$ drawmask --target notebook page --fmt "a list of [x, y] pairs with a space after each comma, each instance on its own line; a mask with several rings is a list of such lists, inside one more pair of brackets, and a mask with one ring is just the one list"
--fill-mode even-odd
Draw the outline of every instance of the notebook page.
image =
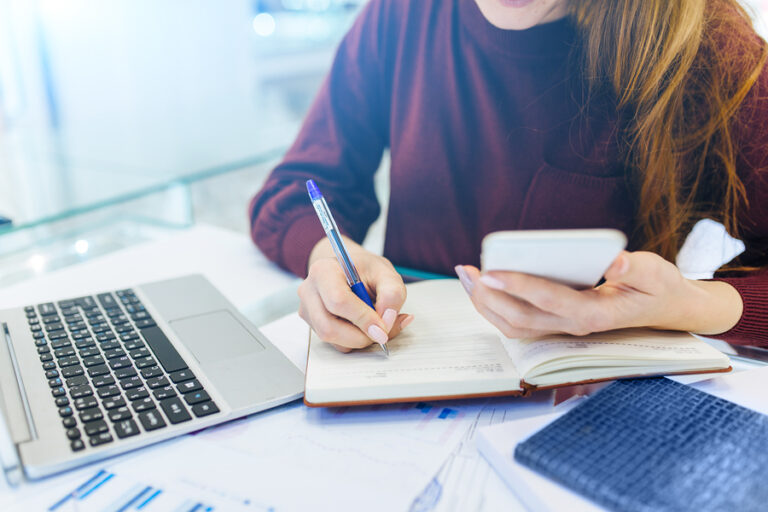
[[389, 342], [390, 358], [385, 357], [378, 345], [344, 355], [318, 339], [314, 333], [310, 344], [306, 386], [306, 398], [309, 403], [376, 400], [398, 398], [461, 395], [519, 390], [519, 376], [503, 347], [498, 332], [476, 312], [457, 280], [439, 280], [416, 283], [408, 286], [408, 299], [401, 311], [414, 314], [415, 319], [401, 334]]
[[626, 329], [576, 337], [564, 335], [550, 336], [545, 339], [504, 339], [504, 345], [522, 375], [529, 379], [549, 373], [570, 368], [623, 367], [648, 367], [657, 366], [662, 370], [673, 371], [669, 368], [689, 368], [698, 369], [727, 368], [731, 363], [726, 356], [704, 342], [687, 333], [641, 329]]

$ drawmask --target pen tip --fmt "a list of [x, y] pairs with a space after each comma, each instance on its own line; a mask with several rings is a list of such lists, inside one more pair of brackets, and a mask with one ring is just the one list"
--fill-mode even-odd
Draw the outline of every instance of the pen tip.
[[390, 353], [389, 349], [386, 344], [382, 344], [380, 345], [384, 353], [387, 357], [389, 357]]
[[318, 187], [314, 180], [311, 179], [306, 182], [307, 189], [310, 196], [311, 200], [316, 200], [322, 197]]

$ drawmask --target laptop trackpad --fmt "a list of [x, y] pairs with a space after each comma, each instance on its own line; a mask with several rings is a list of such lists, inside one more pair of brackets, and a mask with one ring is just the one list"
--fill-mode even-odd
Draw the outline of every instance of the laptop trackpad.
[[169, 322], [170, 325], [177, 334], [182, 342], [200, 363], [206, 364], [240, 357], [264, 350], [264, 346], [228, 311], [223, 310], [199, 315]]

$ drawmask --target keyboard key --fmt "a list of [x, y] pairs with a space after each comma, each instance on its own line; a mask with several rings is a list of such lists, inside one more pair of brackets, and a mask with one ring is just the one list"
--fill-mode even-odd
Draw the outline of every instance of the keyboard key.
[[54, 388], [61, 387], [63, 381], [59, 378], [53, 378], [47, 381], [50, 388]]
[[[138, 334], [134, 332], [135, 333], [129, 333], [120, 335], [120, 339], [126, 344], [125, 347], [128, 350], [132, 350], [144, 346], [144, 343], [140, 341], [140, 338]], [[135, 342], [137, 343], [130, 343]]]
[[89, 436], [93, 436], [101, 433], [108, 432], [108, 427], [106, 423], [103, 419], [98, 419], [83, 426], [85, 433]]
[[195, 378], [194, 374], [189, 370], [181, 370], [183, 371], [174, 372], [170, 374], [170, 378], [173, 383], [178, 383], [186, 381]]
[[152, 398], [147, 397], [139, 400], [132, 401], [131, 406], [133, 407], [134, 411], [139, 412], [144, 411], [149, 409], [153, 409], [156, 407]]
[[146, 358], [135, 360], [134, 363], [137, 368], [141, 369], [153, 366], [156, 366], [157, 362], [152, 358], [150, 357], [146, 357]]
[[132, 414], [130, 410], [125, 406], [121, 406], [123, 407], [116, 408], [108, 411], [108, 416], [112, 423], [132, 418]]
[[82, 436], [81, 435], [80, 431], [76, 428], [71, 428], [66, 431], [66, 434], [69, 440], [74, 440], [78, 439]]
[[111, 328], [108, 324], [104, 323], [105, 324], [100, 324], [92, 327], [92, 331], [96, 334], [101, 334], [109, 332], [111, 333], [112, 332]]
[[63, 397], [56, 398], [55, 403], [57, 407], [63, 407], [69, 405], [69, 399], [65, 396], [61, 396]]
[[157, 389], [153, 391], [153, 395], [157, 400], [161, 400], [169, 398], [176, 396], [176, 393], [173, 387], [169, 385], [165, 387]]
[[43, 362], [51, 361], [54, 359], [53, 358], [52, 354], [48, 353], [44, 353], [40, 355], [40, 361]]
[[70, 348], [72, 347], [71, 342], [67, 337], [51, 341], [51, 346], [53, 349]]
[[101, 343], [101, 349], [105, 351], [110, 350], [112, 350], [120, 347], [119, 343], [115, 340], [111, 340], [106, 342]]
[[70, 395], [73, 399], [77, 399], [93, 395], [93, 389], [88, 385], [83, 385], [81, 386], [74, 387], [70, 389]]
[[35, 340], [35, 346], [39, 347], [47, 345], [47, 340], [43, 339], [45, 338], [40, 338]]
[[196, 417], [201, 417], [205, 416], [219, 412], [218, 408], [211, 400], [206, 402], [202, 402], [192, 406], [192, 410]]
[[56, 370], [49, 370], [45, 372], [45, 377], [48, 379], [53, 379], [57, 377], [59, 377], [59, 372]]
[[124, 334], [132, 332], [135, 332], [134, 328], [129, 324], [125, 323], [123, 324], [115, 324], [115, 331], [119, 334]]
[[145, 398], [150, 395], [144, 386], [137, 388], [128, 390], [124, 393], [127, 399], [132, 401], [141, 399]]
[[57, 332], [49, 333], [48, 336], [48, 340], [53, 341], [63, 339], [67, 339], [68, 337], [67, 333], [64, 331], [55, 331]]
[[58, 397], [63, 396], [66, 394], [66, 390], [62, 387], [58, 387], [53, 389], [52, 388], [51, 392], [54, 397]]
[[80, 359], [76, 356], [67, 356], [69, 357], [59, 358], [57, 362], [60, 368], [64, 368], [80, 364]]
[[45, 316], [54, 314], [58, 313], [53, 303], [45, 303], [43, 304], [39, 304], [38, 306], [38, 310], [40, 314], [40, 315]]
[[155, 409], [151, 410], [145, 411], [138, 414], [139, 419], [145, 430], [150, 431], [165, 427], [166, 423], [165, 422], [157, 410]]
[[[107, 333], [102, 333], [97, 335], [96, 338], [99, 343], [103, 343], [109, 341], [115, 340], [116, 338], [115, 334], [111, 332]], [[112, 344], [109, 348], [114, 348], [118, 346], [120, 346], [116, 344]]]
[[167, 372], [172, 372], [180, 370], [187, 369], [187, 366], [170, 341], [160, 329], [156, 327], [149, 327], [142, 329], [142, 335], [156, 357]]
[[163, 375], [163, 371], [159, 367], [155, 365], [155, 366], [148, 367], [141, 370], [141, 375], [146, 379]]
[[170, 385], [170, 383], [166, 377], [162, 376], [158, 376], [147, 380], [146, 385], [151, 389], [155, 389], [160, 387], [164, 387]]
[[98, 388], [97, 391], [98, 396], [103, 399], [106, 398], [118, 395], [120, 394], [120, 389], [116, 386], [112, 385]]
[[109, 369], [104, 365], [100, 365], [89, 368], [87, 371], [90, 377], [94, 378], [103, 375], [109, 374]]
[[62, 425], [67, 429], [75, 427], [77, 424], [77, 422], [75, 418], [70, 416], [62, 419]]
[[24, 311], [27, 313], [35, 313], [35, 309], [34, 306], [26, 306], [25, 308], [24, 306]]
[[117, 306], [117, 302], [111, 293], [103, 293], [97, 295], [98, 300], [104, 308], [111, 308]]
[[73, 412], [72, 408], [68, 406], [66, 406], [58, 409], [58, 413], [62, 418], [72, 416]]
[[105, 386], [110, 386], [115, 384], [115, 379], [110, 375], [103, 375], [97, 377], [92, 380], [94, 386], [98, 388]]
[[84, 366], [88, 368], [99, 365], [103, 365], [105, 363], [104, 358], [100, 355], [97, 355], [85, 358], [84, 357], [83, 362]]
[[142, 386], [142, 380], [138, 376], [134, 376], [129, 378], [121, 380], [120, 383], [121, 387], [125, 390], [136, 388]]
[[42, 346], [37, 348], [37, 353], [42, 355], [43, 354], [49, 354], [50, 352], [50, 348], [46, 345], [47, 346]]
[[128, 437], [139, 434], [138, 426], [133, 419], [127, 419], [114, 424], [114, 429], [117, 436], [122, 439]]
[[78, 354], [81, 358], [86, 358], [94, 356], [101, 354], [100, 353], [99, 349], [94, 346], [96, 345], [91, 344], [91, 346], [87, 348], [85, 348], [79, 351]]
[[45, 326], [45, 330], [49, 333], [51, 333], [55, 331], [62, 331], [64, 328], [63, 324], [59, 323], [54, 323], [52, 324], [48, 324]]
[[114, 441], [110, 433], [106, 432], [90, 438], [89, 442], [92, 447], [94, 447]]
[[65, 348], [62, 348], [54, 350], [54, 355], [56, 358], [60, 358], [67, 357], [75, 355], [75, 351], [73, 347], [69, 347]]
[[65, 378], [70, 378], [78, 376], [83, 375], [84, 371], [80, 364], [75, 366], [70, 366], [62, 369], [61, 375]]
[[168, 398], [170, 399], [161, 400], [160, 403], [162, 409], [172, 424], [182, 423], [191, 419], [191, 417], [182, 403], [178, 398]]
[[137, 359], [146, 357], [151, 355], [149, 351], [146, 347], [130, 351], [129, 355], [133, 359]]
[[156, 326], [155, 322], [152, 319], [148, 318], [149, 319], [145, 319], [139, 320], [135, 322], [136, 326], [140, 329], [144, 329]]
[[45, 334], [42, 332], [37, 331], [39, 332], [33, 332], [33, 338], [38, 340], [43, 339], [44, 339]]
[[131, 366], [131, 361], [127, 356], [123, 356], [118, 358], [113, 359], [108, 362], [109, 366], [114, 370]]
[[202, 389], [202, 385], [200, 383], [197, 379], [192, 379], [194, 380], [187, 381], [177, 384], [177, 387], [182, 394], [194, 392]]
[[107, 410], [111, 410], [120, 407], [126, 406], [126, 401], [121, 397], [112, 398], [103, 400], [101, 405]]
[[87, 349], [95, 347], [95, 343], [92, 338], [88, 337], [90, 338], [86, 338], [76, 341], [75, 343], [75, 347], [79, 349]]
[[70, 444], [72, 451], [80, 451], [84, 449], [85, 445], [81, 439], [73, 440]]
[[61, 321], [60, 317], [57, 315], [51, 315], [43, 318], [43, 323], [45, 324], [49, 324], [60, 323]]
[[94, 408], [83, 410], [79, 415], [81, 422], [86, 423], [94, 422], [95, 421], [102, 420], [103, 414], [99, 408], [95, 407]]
[[94, 396], [85, 396], [87, 397], [79, 398], [74, 400], [74, 407], [79, 411], [81, 411], [95, 407], [99, 404]]
[[121, 357], [126, 355], [124, 350], [118, 347], [110, 350], [105, 350], [104, 352], [104, 356], [105, 358], [110, 360], [119, 357]]
[[50, 362], [46, 362], [42, 365], [44, 370], [48, 370], [55, 369], [56, 367], [56, 363], [52, 361], [48, 361]]
[[74, 303], [83, 308], [84, 309], [90, 309], [95, 308], [96, 304], [93, 298], [89, 296], [81, 297], [82, 298], [73, 299]]
[[120, 380], [129, 378], [138, 375], [135, 369], [131, 367], [125, 367], [127, 368], [122, 368], [114, 371], [115, 377]]
[[184, 394], [184, 398], [188, 405], [193, 405], [202, 402], [210, 400], [210, 397], [206, 391], [202, 390], [201, 391], [197, 391], [193, 393]]
[[79, 386], [88, 385], [88, 379], [84, 376], [76, 376], [78, 377], [73, 377], [66, 380], [66, 384], [69, 389]]

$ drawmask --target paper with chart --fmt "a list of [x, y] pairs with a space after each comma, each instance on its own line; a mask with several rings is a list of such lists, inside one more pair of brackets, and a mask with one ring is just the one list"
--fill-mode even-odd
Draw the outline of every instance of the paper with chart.
[[328, 344], [320, 341], [314, 333], [310, 345], [306, 387], [306, 398], [309, 403], [375, 400], [379, 398], [391, 399], [405, 397], [450, 396], [513, 391], [521, 389], [519, 375], [500, 342], [499, 334], [494, 327], [475, 311], [466, 294], [456, 280], [437, 280], [410, 285], [409, 296], [402, 310], [418, 312], [413, 322], [399, 335], [389, 342], [390, 358], [384, 357], [378, 347], [346, 354], [340, 353]]
[[314, 410], [295, 403], [137, 452], [129, 456], [25, 487], [3, 508], [4, 512], [47, 510], [58, 512], [121, 510], [159, 511], [164, 510], [194, 511], [219, 510], [278, 511], [330, 509], [347, 510], [406, 510], [412, 499], [429, 481], [464, 434], [469, 423], [466, 414], [459, 408], [423, 402], [405, 405]]

